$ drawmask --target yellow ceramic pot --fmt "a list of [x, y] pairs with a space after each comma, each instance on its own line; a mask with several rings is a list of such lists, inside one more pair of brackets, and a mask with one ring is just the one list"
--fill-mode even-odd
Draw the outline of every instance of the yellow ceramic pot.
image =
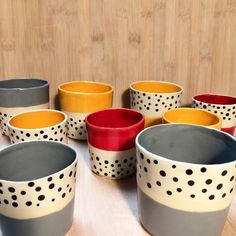
[[167, 111], [163, 115], [163, 123], [181, 123], [192, 124], [210, 127], [212, 128], [219, 129], [221, 128], [222, 121], [220, 117], [217, 115], [208, 111], [192, 108], [178, 108]]
[[168, 82], [160, 81], [138, 81], [140, 82], [135, 82], [130, 85], [130, 104], [131, 108], [142, 113], [145, 117], [145, 127], [151, 126], [153, 125], [162, 123], [162, 116], [164, 112], [170, 109], [179, 107], [181, 103], [181, 100], [183, 89], [182, 87], [176, 84]]
[[88, 81], [74, 81], [59, 85], [58, 89], [59, 95], [59, 101], [61, 110], [68, 115], [68, 137], [81, 140], [87, 140], [87, 133], [85, 125], [85, 117], [89, 114], [96, 111], [106, 109], [112, 107], [113, 93], [113, 89], [111, 85], [103, 83]]

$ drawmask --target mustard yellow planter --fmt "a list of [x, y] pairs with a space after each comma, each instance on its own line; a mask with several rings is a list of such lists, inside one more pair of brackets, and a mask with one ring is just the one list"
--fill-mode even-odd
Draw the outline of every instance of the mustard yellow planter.
[[7, 125], [9, 132], [9, 136], [12, 143], [18, 143], [23, 141], [38, 140], [46, 140], [57, 141], [67, 143], [67, 115], [64, 113], [56, 110], [46, 109], [31, 111], [20, 113], [14, 116], [8, 121]]
[[163, 114], [163, 123], [179, 123], [192, 124], [210, 127], [212, 128], [219, 129], [221, 128], [222, 121], [220, 117], [217, 115], [213, 113], [204, 110], [191, 108], [177, 108], [168, 111]]
[[112, 107], [113, 95], [113, 89], [111, 85], [103, 83], [88, 81], [74, 81], [59, 85], [58, 89], [59, 97], [60, 109], [68, 115], [68, 137], [75, 139], [83, 140], [87, 140], [87, 133], [85, 125], [85, 117], [89, 114], [96, 111], [106, 109]]

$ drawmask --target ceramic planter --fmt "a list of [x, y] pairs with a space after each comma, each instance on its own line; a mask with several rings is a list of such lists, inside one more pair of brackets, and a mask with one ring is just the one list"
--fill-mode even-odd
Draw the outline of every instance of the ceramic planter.
[[0, 119], [1, 123], [0, 127], [3, 135], [8, 135], [7, 122], [9, 118], [18, 113], [31, 110], [40, 109], [47, 109], [49, 106], [49, 85], [47, 81], [35, 78], [22, 78], [18, 79], [13, 79], [0, 81]]
[[143, 226], [153, 235], [174, 236], [198, 236], [202, 235], [213, 236], [220, 236], [232, 200], [235, 187], [236, 165], [236, 139], [232, 136], [218, 130], [204, 127], [184, 124], [172, 124], [170, 125], [164, 125], [154, 126], [144, 130], [136, 137], [137, 155], [138, 204], [140, 219]]
[[225, 95], [213, 94], [201, 94], [199, 95], [195, 95], [192, 99], [192, 107], [197, 108], [204, 109], [212, 112], [218, 115], [222, 118], [222, 126], [221, 130], [228, 133], [232, 135], [234, 135], [236, 124], [236, 97], [229, 96]]
[[113, 92], [113, 88], [109, 84], [87, 81], [75, 81], [67, 83], [62, 84], [58, 87], [59, 95], [60, 109], [68, 115], [68, 137], [75, 139], [82, 140], [87, 140], [87, 133], [85, 125], [85, 117], [89, 114], [96, 111], [112, 107]]
[[88, 132], [88, 140], [91, 164], [91, 168], [93, 172], [99, 175], [115, 179], [123, 178], [132, 175], [136, 170], [135, 143], [135, 137], [144, 127], [144, 118], [141, 113], [128, 109], [117, 108], [119, 109], [107, 109], [93, 113], [87, 116], [86, 121], [86, 125]]
[[135, 82], [130, 85], [130, 104], [131, 108], [142, 113], [145, 117], [145, 127], [151, 126], [153, 125], [162, 123], [162, 116], [164, 112], [173, 108], [176, 108], [180, 106], [181, 102], [182, 95], [183, 89], [182, 87], [176, 84], [162, 81], [138, 81], [140, 82]]
[[189, 108], [177, 108], [168, 111], [163, 114], [163, 123], [179, 123], [192, 124], [204, 126], [217, 129], [220, 129], [222, 121], [220, 117], [217, 115], [208, 111], [203, 110], [199, 109]]
[[48, 140], [57, 141], [61, 142], [66, 143], [68, 142], [67, 137], [67, 116], [65, 113], [55, 110], [50, 110], [47, 109], [43, 110], [39, 110], [24, 112], [16, 115], [9, 119], [7, 126], [9, 130], [9, 135], [11, 143], [16, 143], [24, 141], [35, 140]]
[[12, 145], [9, 147], [0, 151], [0, 229], [3, 236], [38, 236], [47, 235], [54, 236], [63, 235], [68, 231], [72, 224], [73, 218], [76, 172], [77, 159], [75, 151], [68, 146], [61, 143], [46, 141], [31, 141]]

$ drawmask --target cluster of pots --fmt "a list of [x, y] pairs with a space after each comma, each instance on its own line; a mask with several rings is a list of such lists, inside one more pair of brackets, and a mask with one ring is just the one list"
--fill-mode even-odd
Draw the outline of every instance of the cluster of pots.
[[75, 81], [62, 84], [58, 86], [58, 97], [61, 111], [49, 109], [49, 82], [36, 78], [0, 80], [0, 127], [3, 135], [9, 136], [12, 145], [0, 151], [0, 229], [3, 235], [20, 235], [33, 236], [48, 235], [53, 236], [64, 235], [72, 225], [74, 206], [77, 159], [76, 152], [68, 144], [68, 138], [79, 140], [87, 140], [92, 172], [103, 177], [114, 179], [126, 178], [136, 172], [139, 215], [141, 223], [151, 235], [174, 236], [220, 236], [233, 196], [236, 181], [236, 140], [234, 135], [236, 124], [236, 97], [216, 94], [200, 94], [192, 97], [192, 107], [181, 107], [183, 88], [177, 84], [160, 81], [143, 81], [135, 82], [130, 85], [130, 109], [122, 108], [112, 108], [113, 98], [113, 87], [109, 84], [85, 81]]

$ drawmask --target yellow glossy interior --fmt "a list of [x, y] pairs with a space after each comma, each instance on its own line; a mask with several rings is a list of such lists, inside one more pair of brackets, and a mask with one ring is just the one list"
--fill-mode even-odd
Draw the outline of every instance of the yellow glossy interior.
[[153, 81], [141, 81], [143, 82], [138, 82], [131, 85], [131, 89], [132, 88], [139, 91], [143, 92], [156, 93], [174, 93], [179, 92], [183, 89], [181, 87], [174, 84], [169, 83], [165, 82]]
[[195, 109], [191, 108], [178, 108], [165, 112], [163, 116], [163, 119], [165, 123], [183, 123], [194, 124], [198, 125], [214, 127], [219, 129], [221, 124], [221, 119], [216, 115], [212, 113], [202, 110]]
[[65, 118], [65, 116], [61, 113], [54, 111], [35, 111], [33, 112], [29, 112], [17, 115], [10, 120], [10, 125], [17, 128], [32, 129], [43, 128], [51, 126], [53, 126], [62, 122]]
[[60, 89], [70, 92], [88, 93], [104, 93], [109, 91], [113, 89], [109, 86], [109, 85], [97, 83], [89, 82], [81, 82], [77, 81], [79, 82], [73, 82], [64, 84], [60, 86]]

